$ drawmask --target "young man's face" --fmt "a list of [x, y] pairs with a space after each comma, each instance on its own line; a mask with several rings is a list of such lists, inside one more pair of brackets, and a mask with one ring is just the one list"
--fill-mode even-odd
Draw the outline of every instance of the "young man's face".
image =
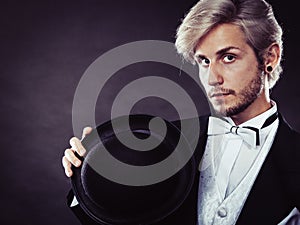
[[242, 112], [258, 99], [263, 89], [263, 82], [261, 72], [258, 68], [258, 62], [255, 54], [253, 50], [246, 42], [245, 35], [236, 25], [228, 24], [221, 24], [216, 27], [200, 40], [195, 51], [195, 58], [199, 67], [199, 74], [201, 82], [206, 92], [208, 98], [217, 113], [228, 116], [236, 115]]

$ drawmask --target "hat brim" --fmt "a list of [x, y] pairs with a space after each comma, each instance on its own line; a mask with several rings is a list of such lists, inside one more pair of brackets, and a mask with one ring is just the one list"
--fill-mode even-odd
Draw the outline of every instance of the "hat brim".
[[[122, 212], [119, 208], [125, 207], [126, 201], [124, 201], [119, 204], [115, 205], [115, 211], [111, 206], [107, 206], [107, 201], [100, 204], [94, 202], [86, 193], [84, 187], [82, 177], [82, 167], [72, 167], [73, 175], [71, 178], [72, 189], [81, 207], [87, 215], [97, 223], [105, 225], [145, 225], [154, 223], [162, 220], [173, 212], [183, 203], [190, 191], [193, 184], [194, 178], [196, 171], [195, 161], [192, 156], [185, 165], [177, 172], [172, 176], [161, 182], [163, 187], [173, 186], [167, 190], [162, 190], [164, 193], [164, 200], [159, 201], [150, 211], [147, 202], [148, 198], [142, 196], [146, 200], [142, 206], [137, 209], [130, 211], [131, 207], [126, 207], [126, 213]], [[83, 145], [87, 151], [86, 157], [88, 155], [90, 150], [104, 143], [106, 139], [115, 138], [111, 121], [108, 121], [95, 128], [91, 133], [82, 140]], [[136, 134], [150, 134], [148, 125], [153, 116], [147, 115], [130, 115], [130, 119], [132, 126], [132, 128]], [[165, 136], [164, 144], [168, 151], [164, 157], [167, 157], [174, 149], [178, 141], [178, 137], [183, 135], [178, 128], [168, 121], [164, 120], [167, 126], [169, 135]], [[143, 187], [131, 187], [120, 184], [116, 184], [103, 177], [103, 187], [106, 187], [106, 191], [111, 187], [112, 192], [115, 185], [125, 190], [125, 196], [127, 189], [130, 193], [128, 197], [132, 197], [132, 193], [137, 193], [142, 190]], [[190, 151], [190, 146], [184, 137], [183, 151]], [[149, 189], [161, 188], [156, 184], [145, 187], [145, 195]], [[117, 128], [120, 131], [125, 128], [121, 126]], [[128, 205], [130, 205], [132, 201], [128, 198]], [[80, 159], [84, 161], [85, 157]], [[151, 135], [155, 135], [152, 131]], [[157, 156], [153, 158], [157, 160]]]

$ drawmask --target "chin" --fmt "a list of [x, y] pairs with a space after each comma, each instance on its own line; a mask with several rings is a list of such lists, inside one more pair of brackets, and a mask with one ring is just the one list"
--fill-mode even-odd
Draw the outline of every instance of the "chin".
[[215, 114], [222, 116], [227, 116], [228, 108], [222, 104], [223, 105], [219, 104], [215, 105], [216, 104], [212, 104], [212, 108]]
[[244, 111], [247, 107], [243, 105], [229, 105], [222, 103], [224, 104], [216, 104], [212, 105], [215, 113], [216, 114], [220, 116], [226, 116], [228, 117], [236, 115]]

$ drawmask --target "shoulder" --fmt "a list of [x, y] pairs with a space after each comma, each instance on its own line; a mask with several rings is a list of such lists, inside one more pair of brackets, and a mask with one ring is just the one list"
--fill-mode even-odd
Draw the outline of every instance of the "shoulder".
[[196, 146], [197, 149], [201, 149], [201, 152], [204, 148], [204, 145], [206, 141], [207, 135], [208, 121], [209, 115], [198, 116], [200, 117], [190, 118], [173, 121], [170, 122], [179, 129], [180, 133], [184, 136], [191, 146]]
[[276, 168], [278, 176], [282, 179], [282, 183], [286, 185], [287, 191], [291, 197], [292, 201], [296, 204], [297, 207], [300, 207], [300, 162], [300, 134], [294, 129], [290, 126], [281, 114], [279, 114], [279, 126], [273, 144], [271, 151], [271, 155], [275, 156], [275, 164], [273, 164], [273, 168]]
[[181, 130], [182, 125], [184, 125], [190, 129], [195, 129], [199, 124], [200, 128], [200, 131], [201, 133], [206, 132], [208, 124], [208, 119], [210, 115], [203, 115], [198, 117], [192, 118], [188, 118], [176, 120], [170, 121], [173, 125], [174, 125], [179, 129]]
[[298, 132], [287, 122], [282, 114], [279, 114], [279, 126], [277, 132], [276, 137], [274, 141], [275, 143], [273, 144], [277, 144], [282, 148], [286, 149], [287, 152], [292, 153], [292, 152], [300, 154], [300, 133]]
[[294, 158], [295, 159], [300, 159], [300, 134], [289, 125], [282, 114], [279, 114], [279, 124], [277, 132], [274, 140], [273, 145], [276, 149], [276, 153], [281, 162], [285, 162], [285, 159], [289, 161]]

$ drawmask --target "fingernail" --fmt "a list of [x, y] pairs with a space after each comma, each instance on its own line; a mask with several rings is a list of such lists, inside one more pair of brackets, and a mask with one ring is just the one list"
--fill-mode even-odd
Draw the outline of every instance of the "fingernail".
[[70, 171], [66, 171], [67, 176], [70, 177], [72, 176], [70, 175], [72, 175]]

